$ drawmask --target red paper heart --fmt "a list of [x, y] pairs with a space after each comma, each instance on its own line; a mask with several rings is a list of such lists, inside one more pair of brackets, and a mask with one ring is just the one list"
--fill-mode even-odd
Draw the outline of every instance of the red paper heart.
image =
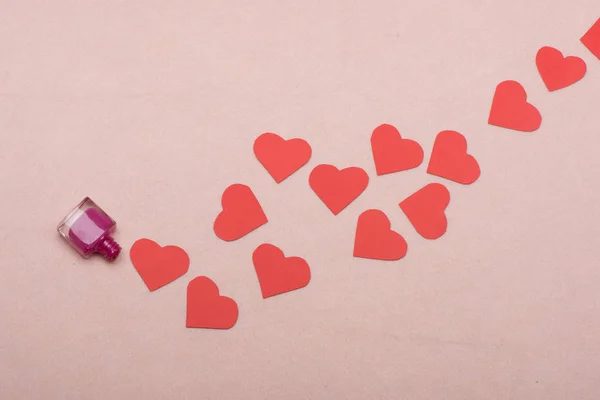
[[540, 127], [542, 119], [540, 113], [534, 106], [527, 102], [527, 95], [525, 90], [518, 82], [509, 80], [500, 83], [497, 87], [494, 96], [488, 121], [489, 124], [519, 131], [530, 132], [537, 130]]
[[190, 262], [189, 256], [182, 248], [175, 246], [168, 246], [162, 247], [152, 240], [143, 238], [136, 241], [130, 249], [130, 258], [135, 268], [150, 291], [154, 291], [161, 287], [166, 285], [184, 275], [188, 270]]
[[392, 230], [390, 221], [384, 212], [376, 209], [371, 209], [364, 212], [359, 216], [356, 229], [354, 248], [354, 257], [384, 260], [398, 260], [405, 256], [407, 252], [407, 244], [404, 238], [398, 233]]
[[371, 138], [371, 144], [377, 175], [382, 175], [407, 170], [418, 167], [423, 160], [424, 154], [420, 145], [415, 141], [402, 138], [399, 131], [393, 126], [388, 124], [382, 124], [373, 131]]
[[322, 164], [315, 167], [312, 171], [309, 177], [309, 185], [317, 195], [335, 216], [353, 201], [366, 189], [369, 179], [368, 175], [363, 169], [356, 167], [350, 167], [339, 170], [333, 165]]
[[600, 60], [600, 18], [595, 23], [586, 33], [581, 39], [581, 42]]
[[259, 282], [263, 298], [267, 298], [273, 296], [305, 287], [309, 283], [311, 276], [310, 268], [306, 261], [299, 257], [285, 257], [284, 253], [277, 247], [271, 244], [266, 243], [257, 247], [253, 254], [253, 261]]
[[450, 199], [450, 195], [446, 187], [441, 184], [433, 183], [427, 185], [404, 200], [399, 205], [417, 232], [423, 237], [427, 239], [436, 239], [442, 236], [446, 232], [447, 226], [447, 220], [445, 214], [445, 210], [449, 203]]
[[470, 184], [476, 181], [480, 175], [480, 169], [478, 163], [475, 158], [467, 153], [467, 142], [464, 136], [457, 132], [448, 130], [440, 132], [436, 137], [427, 171], [430, 174], [434, 175], [463, 184]]
[[235, 301], [231, 298], [219, 295], [219, 290], [216, 284], [211, 280], [204, 276], [200, 276], [189, 282], [187, 290], [187, 308], [186, 327], [193, 328], [228, 329], [235, 325], [238, 317], [238, 307]]
[[238, 239], [268, 222], [260, 204], [249, 187], [241, 184], [233, 184], [224, 191], [221, 202], [223, 210], [217, 217], [214, 223], [214, 230], [218, 238], [226, 241], [230, 241]]
[[296, 138], [285, 140], [276, 134], [272, 133], [264, 133], [257, 138], [254, 143], [254, 152], [257, 158], [264, 167], [277, 183], [281, 182], [299, 169], [309, 161], [312, 151], [310, 146], [304, 139]]
[[565, 58], [560, 51], [551, 47], [547, 46], [541, 48], [538, 52], [536, 58], [536, 64], [541, 77], [549, 91], [553, 91], [564, 88], [573, 84], [582, 79], [586, 73], [586, 63], [579, 57], [570, 56]]

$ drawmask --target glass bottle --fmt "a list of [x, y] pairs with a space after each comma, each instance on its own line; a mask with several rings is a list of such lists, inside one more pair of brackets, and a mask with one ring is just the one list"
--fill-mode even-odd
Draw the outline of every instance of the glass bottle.
[[87, 196], [62, 220], [57, 229], [61, 236], [85, 258], [89, 258], [93, 253], [98, 253], [104, 256], [107, 260], [111, 261], [115, 260], [121, 251], [119, 244], [113, 239], [111, 235], [116, 228], [116, 222], [108, 215]]

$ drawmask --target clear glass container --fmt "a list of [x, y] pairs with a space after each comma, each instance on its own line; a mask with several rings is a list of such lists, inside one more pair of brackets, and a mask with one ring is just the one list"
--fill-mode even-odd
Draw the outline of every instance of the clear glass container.
[[89, 258], [93, 253], [99, 253], [107, 259], [111, 261], [117, 258], [122, 248], [110, 237], [116, 228], [116, 222], [87, 196], [61, 221], [57, 228], [62, 237], [85, 258]]

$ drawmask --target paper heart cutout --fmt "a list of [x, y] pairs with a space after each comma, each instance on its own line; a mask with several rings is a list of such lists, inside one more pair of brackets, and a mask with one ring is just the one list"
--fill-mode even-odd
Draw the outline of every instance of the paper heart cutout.
[[399, 131], [393, 126], [388, 124], [382, 124], [373, 131], [371, 137], [371, 146], [377, 174], [378, 176], [391, 173], [412, 169], [417, 167], [423, 162], [424, 152], [420, 145], [416, 141], [402, 138]]
[[540, 127], [542, 119], [541, 115], [536, 107], [527, 102], [527, 95], [525, 90], [519, 82], [508, 80], [498, 84], [493, 99], [488, 121], [488, 124], [514, 130], [528, 132], [532, 132], [536, 130]]
[[439, 133], [435, 140], [427, 171], [427, 173], [434, 175], [463, 184], [470, 184], [476, 181], [480, 175], [480, 168], [478, 163], [474, 157], [467, 153], [467, 141], [463, 135], [455, 131], [446, 130]]
[[581, 41], [599, 60], [600, 58], [600, 17], [589, 30], [582, 36]]
[[536, 64], [541, 77], [548, 90], [553, 91], [567, 87], [582, 79], [586, 73], [586, 63], [581, 58], [573, 56], [566, 57], [558, 50], [552, 47], [546, 46], [540, 49], [536, 56]]
[[450, 195], [447, 189], [444, 185], [437, 183], [433, 183], [425, 186], [401, 202], [399, 205], [419, 235], [427, 239], [436, 239], [442, 236], [446, 232], [447, 226], [447, 219], [445, 215], [445, 210], [450, 202]]
[[362, 169], [357, 167], [350, 167], [339, 170], [334, 166], [326, 164], [322, 164], [315, 167], [312, 171], [309, 177], [309, 185], [317, 195], [330, 210], [334, 215], [338, 214], [360, 195], [367, 187], [369, 180], [368, 174]]
[[277, 247], [271, 244], [266, 243], [257, 247], [254, 252], [252, 257], [256, 272], [259, 282], [263, 298], [266, 298], [305, 287], [310, 282], [311, 276], [310, 268], [305, 260], [299, 257], [285, 257], [284, 253]]
[[231, 298], [219, 295], [219, 290], [216, 284], [210, 278], [203, 276], [199, 276], [189, 282], [187, 290], [187, 304], [186, 327], [193, 328], [228, 329], [234, 326], [238, 318], [238, 307], [235, 301]]
[[130, 249], [130, 258], [135, 268], [146, 285], [151, 292], [156, 290], [162, 287], [184, 275], [188, 270], [190, 262], [189, 256], [182, 248], [172, 245], [163, 247], [149, 239], [143, 238], [136, 241]]
[[232, 241], [240, 238], [268, 222], [267, 218], [260, 204], [251, 190], [248, 186], [240, 184], [233, 184], [224, 191], [222, 197], [222, 211], [217, 217], [214, 223], [214, 230], [216, 235], [221, 239], [227, 241]]
[[312, 152], [310, 145], [304, 139], [296, 138], [286, 140], [273, 133], [263, 133], [254, 141], [254, 152], [258, 160], [277, 183], [281, 182], [299, 169], [308, 162], [311, 156]]
[[363, 212], [358, 218], [355, 237], [354, 250], [354, 257], [383, 260], [398, 260], [405, 256], [407, 252], [407, 244], [404, 238], [398, 233], [392, 230], [390, 221], [384, 212], [376, 209], [371, 209]]

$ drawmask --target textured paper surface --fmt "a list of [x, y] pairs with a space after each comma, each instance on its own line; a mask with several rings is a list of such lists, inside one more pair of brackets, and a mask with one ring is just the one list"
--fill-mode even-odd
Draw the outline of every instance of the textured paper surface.
[[[378, 399], [445, 400], [490, 399], [597, 400], [600, 396], [600, 273], [599, 102], [600, 61], [578, 40], [600, 16], [598, 0], [330, 1], [72, 1], [0, 1], [0, 178], [3, 199], [0, 217], [0, 399], [120, 400], [143, 399]], [[115, 237], [126, 250], [113, 266], [98, 258], [83, 260], [54, 231], [58, 221], [87, 194], [119, 224]], [[263, 300], [251, 259], [254, 248], [267, 241], [311, 261], [312, 282], [302, 290]], [[183, 247], [192, 261], [186, 276], [150, 294], [130, 262], [126, 251], [140, 236]], [[239, 304], [239, 319], [231, 330], [185, 329], [187, 280], [206, 275]], [[351, 257], [357, 216], [371, 207], [383, 210], [411, 248], [403, 260], [385, 263]], [[236, 181], [251, 186], [270, 222], [233, 243], [218, 239], [212, 230], [223, 190]], [[335, 217], [307, 185], [310, 171], [319, 163], [362, 166], [372, 177], [366, 192]], [[425, 173], [435, 136], [444, 129], [462, 132], [483, 173], [476, 183], [466, 187]], [[448, 232], [435, 242], [420, 238], [397, 204], [429, 182], [442, 182], [451, 191]], [[540, 129], [532, 133], [515, 132], [486, 124], [495, 86], [506, 78], [518, 80], [545, 118]], [[308, 140], [314, 151], [309, 163], [278, 186], [253, 155], [253, 141], [264, 131]], [[424, 146], [425, 160], [417, 169], [376, 177], [369, 140], [374, 127], [387, 122]], [[586, 60], [587, 77], [567, 89], [549, 93], [535, 68], [536, 51], [547, 44]]]

